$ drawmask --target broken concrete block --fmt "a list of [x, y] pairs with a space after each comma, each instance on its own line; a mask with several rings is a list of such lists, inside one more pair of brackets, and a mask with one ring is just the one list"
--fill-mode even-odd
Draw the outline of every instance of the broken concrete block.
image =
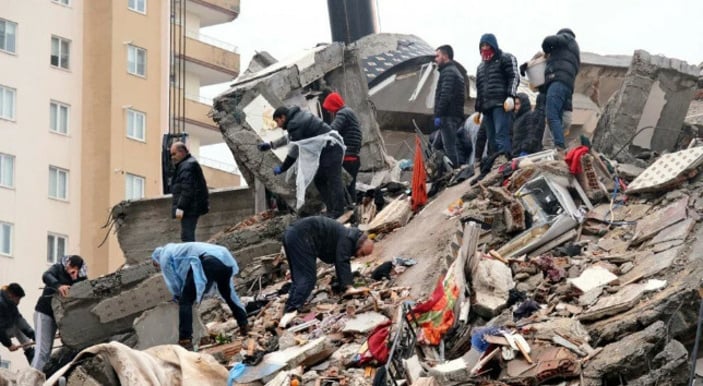
[[417, 381], [425, 372], [424, 368], [422, 367], [419, 359], [417, 355], [414, 355], [406, 359], [402, 359], [403, 366], [405, 370], [406, 377], [410, 385], [415, 385]]
[[688, 352], [682, 343], [674, 339], [669, 342], [652, 360], [652, 369], [647, 373], [633, 380], [628, 380], [627, 385], [651, 385], [655, 384], [660, 385], [664, 383], [671, 385], [683, 385], [688, 383], [688, 376], [690, 373], [689, 357]]
[[463, 357], [439, 364], [433, 367], [429, 371], [429, 375], [437, 380], [438, 383], [444, 385], [465, 381], [471, 377], [471, 369]]
[[650, 292], [657, 291], [666, 287], [668, 281], [664, 280], [650, 279], [644, 283], [645, 287], [645, 292]]
[[655, 275], [671, 266], [674, 260], [679, 254], [683, 247], [679, 246], [660, 253], [648, 253], [639, 257], [635, 260], [633, 269], [619, 278], [620, 284], [625, 284]]
[[664, 322], [657, 321], [641, 331], [627, 336], [619, 341], [606, 345], [600, 354], [596, 356], [584, 365], [582, 373], [585, 385], [602, 385], [603, 380], [612, 377], [617, 377], [622, 374], [633, 378], [638, 374], [645, 374], [650, 371], [649, 367], [651, 363], [649, 360], [664, 347], [666, 340], [661, 338], [666, 336], [666, 326]]
[[440, 385], [434, 377], [421, 377], [417, 379], [415, 383], [411, 383], [415, 386], [438, 386]]
[[[595, 149], [611, 157], [618, 153], [618, 160], [625, 162], [634, 162], [634, 156], [627, 151], [618, 152], [621, 148], [630, 149], [636, 147], [658, 151], [673, 150], [689, 106], [695, 91], [698, 73], [696, 68], [681, 61], [651, 55], [645, 51], [637, 50], [634, 54], [628, 71], [620, 90], [610, 100], [606, 106], [594, 132], [593, 143]], [[651, 125], [654, 129], [644, 129]], [[632, 145], [629, 141], [634, 138]]]
[[[142, 315], [135, 319], [133, 323], [134, 329], [137, 335], [138, 341], [136, 348], [138, 350], [143, 350], [155, 346], [167, 344], [174, 344], [178, 343], [179, 337], [179, 305], [172, 302], [166, 302], [142, 313]], [[193, 342], [197, 344], [201, 338], [208, 335], [206, 330], [199, 316], [197, 306], [193, 306]]]
[[361, 348], [361, 344], [355, 343], [348, 343], [343, 345], [333, 353], [331, 357], [331, 361], [336, 363], [340, 366], [345, 366], [350, 363], [354, 356], [358, 354]]
[[582, 314], [578, 316], [578, 320], [589, 321], [596, 320], [628, 310], [634, 306], [641, 298], [645, 291], [646, 286], [643, 284], [630, 284], [619, 290], [616, 294], [600, 298], [597, 303]]
[[512, 272], [510, 268], [503, 263], [496, 260], [488, 259], [481, 259], [475, 267], [471, 275], [472, 279], [473, 291], [475, 294], [475, 302], [474, 306], [477, 313], [486, 318], [491, 318], [499, 313], [506, 305], [508, 298], [509, 292], [515, 285], [512, 276]]
[[687, 149], [672, 153], [665, 154], [660, 157], [628, 186], [627, 193], [635, 193], [659, 191], [672, 188], [691, 177], [689, 172], [693, 171], [703, 163], [703, 147], [694, 147], [696, 148]]
[[610, 272], [609, 270], [601, 266], [596, 265], [587, 269], [577, 278], [568, 280], [573, 286], [585, 293], [595, 288], [603, 286], [617, 279], [618, 277]]
[[530, 327], [531, 333], [529, 337], [531, 338], [550, 341], [555, 335], [569, 338], [578, 341], [586, 342], [590, 341], [589, 333], [580, 321], [574, 318], [558, 317], [539, 323], [531, 324]]
[[650, 241], [650, 245], [673, 241], [685, 240], [686, 238], [692, 230], [696, 223], [696, 221], [689, 218], [663, 229]]
[[266, 354], [258, 365], [251, 367], [247, 367], [243, 374], [235, 380], [239, 383], [250, 383], [262, 380], [265, 382], [271, 379], [274, 374], [281, 370], [288, 369], [292, 369], [302, 363], [308, 358], [320, 353], [327, 348], [325, 337], [321, 337], [301, 346], [291, 347], [287, 349]]
[[370, 233], [383, 233], [392, 231], [392, 230], [406, 225], [412, 216], [412, 208], [406, 195], [402, 195], [386, 206], [379, 212], [371, 223], [364, 227], [360, 226], [360, 229], [367, 231]]
[[154, 307], [163, 301], [168, 299], [172, 296], [166, 287], [164, 280], [161, 274], [156, 274], [140, 282], [136, 287], [104, 300], [91, 309], [91, 313], [97, 315], [101, 323], [108, 323], [124, 317], [123, 315], [136, 314]]
[[366, 334], [373, 330], [376, 326], [389, 320], [386, 316], [376, 312], [365, 312], [367, 313], [358, 314], [348, 319], [342, 331], [346, 333], [353, 333]]
[[638, 223], [635, 232], [636, 236], [632, 241], [633, 245], [637, 245], [652, 238], [662, 230], [687, 218], [688, 197], [684, 197], [673, 203], [651, 214]]

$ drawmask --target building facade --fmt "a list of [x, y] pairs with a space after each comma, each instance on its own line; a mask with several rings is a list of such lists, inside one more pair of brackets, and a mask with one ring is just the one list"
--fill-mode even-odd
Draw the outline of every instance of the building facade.
[[[165, 0], [0, 0], [0, 164], [0, 285], [18, 281], [27, 293], [20, 306], [23, 315], [32, 325], [33, 309], [42, 287], [41, 274], [64, 254], [80, 254], [87, 261], [90, 277], [117, 270], [125, 262], [113, 231], [107, 227], [110, 209], [122, 200], [162, 196], [161, 160], [162, 138], [170, 129], [169, 89], [175, 82], [171, 76], [171, 9], [181, 1]], [[239, 0], [185, 0], [186, 18], [184, 57], [186, 68], [184, 82], [185, 107], [177, 118], [189, 135], [187, 143], [196, 157], [201, 145], [222, 142], [222, 137], [208, 116], [210, 102], [200, 97], [199, 87], [229, 81], [239, 74], [239, 56], [234, 48], [199, 33], [201, 27], [233, 21], [239, 14]], [[203, 166], [214, 187], [239, 186], [239, 177], [215, 167]], [[23, 356], [0, 348], [0, 359], [9, 361], [12, 368], [26, 366]]]

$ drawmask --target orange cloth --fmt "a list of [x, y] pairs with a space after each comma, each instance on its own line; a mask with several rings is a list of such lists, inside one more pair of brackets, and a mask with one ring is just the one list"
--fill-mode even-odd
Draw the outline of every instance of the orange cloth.
[[325, 99], [323, 103], [323, 108], [330, 112], [335, 113], [345, 105], [344, 101], [340, 94], [336, 92], [331, 92]]
[[416, 134], [416, 144], [413, 168], [412, 185], [412, 196], [411, 194], [412, 210], [415, 212], [421, 207], [425, 205], [428, 201], [426, 186], [426, 173], [424, 165], [423, 152], [420, 138]]

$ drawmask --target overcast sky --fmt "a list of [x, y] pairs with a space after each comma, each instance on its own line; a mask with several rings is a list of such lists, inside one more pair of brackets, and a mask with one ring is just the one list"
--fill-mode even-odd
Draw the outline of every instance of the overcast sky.
[[[636, 49], [644, 49], [652, 53], [685, 60], [691, 64], [699, 65], [703, 60], [703, 33], [700, 28], [703, 15], [703, 0], [513, 0], [507, 1], [485, 0], [376, 0], [381, 32], [416, 34], [434, 47], [444, 44], [453, 45], [456, 59], [473, 75], [479, 62], [478, 44], [481, 34], [488, 32], [494, 33], [502, 49], [515, 55], [521, 64], [540, 49], [543, 38], [566, 26], [574, 31], [581, 50], [601, 54], [619, 54], [630, 55]], [[241, 66], [243, 72], [255, 51], [267, 51], [279, 59], [319, 43], [331, 40], [326, 0], [241, 0], [241, 13], [235, 21], [203, 30], [206, 34], [239, 46]], [[204, 88], [203, 93], [211, 96], [226, 89], [226, 85]]]

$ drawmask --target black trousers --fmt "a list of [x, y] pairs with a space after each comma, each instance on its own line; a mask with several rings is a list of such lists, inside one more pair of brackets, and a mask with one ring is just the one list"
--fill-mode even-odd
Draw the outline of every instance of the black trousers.
[[327, 208], [327, 216], [336, 218], [342, 215], [344, 210], [345, 200], [344, 188], [341, 173], [342, 167], [343, 151], [341, 147], [337, 145], [332, 145], [324, 148], [320, 156], [319, 167], [313, 181], [320, 194], [322, 199]]
[[[209, 256], [205, 256], [201, 258], [202, 266], [207, 280], [206, 293], [213, 284], [217, 284], [219, 292], [222, 297], [226, 302], [240, 327], [244, 326], [248, 324], [247, 315], [246, 310], [235, 304], [230, 295], [230, 282], [232, 274], [232, 268], [225, 265], [215, 257]], [[179, 299], [179, 339], [191, 339], [193, 331], [192, 326], [193, 320], [192, 307], [196, 299], [196, 289], [191, 268], [188, 273], [181, 296]]]
[[311, 245], [310, 236], [305, 234], [301, 234], [293, 228], [288, 228], [285, 233], [283, 239], [283, 244], [288, 264], [291, 274], [291, 285], [289, 291], [289, 296], [286, 303], [284, 311], [289, 312], [297, 310], [304, 305], [314, 288], [316, 283], [317, 275], [316, 264], [317, 257], [314, 252], [314, 247]]
[[192, 242], [196, 241], [195, 238], [195, 232], [199, 216], [195, 215], [196, 216], [190, 215], [184, 215], [181, 221], [181, 242]]
[[358, 157], [354, 160], [345, 160], [342, 164], [343, 169], [348, 172], [352, 176], [352, 180], [348, 186], [347, 185], [347, 190], [349, 194], [352, 204], [357, 204], [356, 189], [356, 185], [357, 175], [359, 171], [360, 167], [360, 160]]

